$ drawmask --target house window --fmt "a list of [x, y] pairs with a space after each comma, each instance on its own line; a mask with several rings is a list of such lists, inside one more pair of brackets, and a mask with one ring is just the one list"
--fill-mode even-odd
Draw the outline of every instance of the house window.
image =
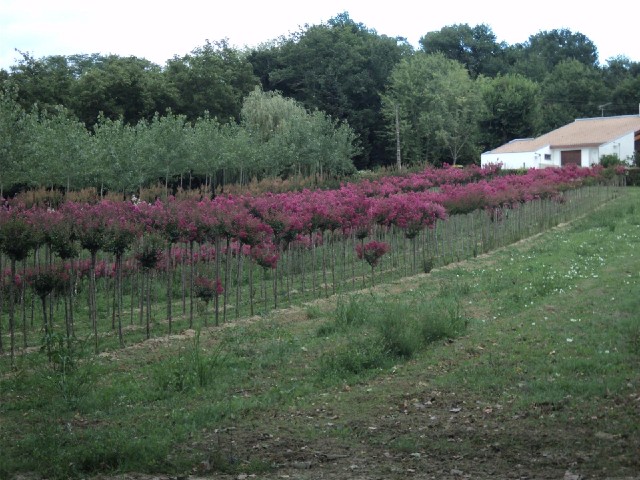
[[551, 160], [551, 154], [545, 154], [544, 156], [545, 160]]

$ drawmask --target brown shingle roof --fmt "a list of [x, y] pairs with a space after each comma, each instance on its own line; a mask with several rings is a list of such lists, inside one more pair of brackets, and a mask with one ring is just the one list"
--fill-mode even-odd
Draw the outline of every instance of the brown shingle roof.
[[488, 153], [516, 153], [534, 151], [548, 145], [552, 148], [575, 148], [601, 145], [614, 140], [631, 132], [640, 131], [640, 115], [630, 115], [628, 116], [602, 117], [579, 119], [573, 122], [534, 139], [521, 139], [512, 141], [493, 150]]

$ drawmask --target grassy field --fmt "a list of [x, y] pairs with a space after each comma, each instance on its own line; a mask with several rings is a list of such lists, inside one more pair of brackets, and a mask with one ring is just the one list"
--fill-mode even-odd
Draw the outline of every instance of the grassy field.
[[623, 195], [586, 217], [486, 255], [392, 283], [214, 327], [153, 340], [91, 356], [91, 345], [56, 343], [49, 363], [45, 352], [19, 356], [17, 372], [0, 371], [0, 478], [174, 478], [179, 477], [256, 478], [573, 478], [640, 478], [640, 190], [627, 189]]

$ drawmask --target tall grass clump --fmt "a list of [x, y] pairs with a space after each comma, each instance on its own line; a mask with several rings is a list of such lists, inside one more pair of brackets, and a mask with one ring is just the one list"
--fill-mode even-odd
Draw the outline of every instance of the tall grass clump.
[[329, 379], [339, 377], [344, 381], [351, 377], [358, 377], [362, 376], [368, 372], [383, 368], [388, 367], [392, 364], [392, 359], [383, 341], [379, 336], [374, 335], [372, 336], [355, 336], [351, 338], [346, 342], [339, 345], [333, 350], [327, 351], [323, 354], [319, 360], [319, 376], [323, 379]]
[[213, 383], [219, 370], [224, 366], [226, 359], [220, 347], [209, 353], [201, 346], [200, 335], [200, 330], [197, 330], [190, 348], [176, 356], [169, 359], [157, 367], [154, 378], [156, 386], [160, 391], [165, 392], [169, 391], [182, 392], [205, 388]]
[[454, 338], [459, 335], [465, 330], [467, 322], [462, 313], [458, 296], [454, 293], [427, 299], [414, 298], [409, 302], [398, 302], [380, 301], [376, 308], [375, 328], [382, 339], [388, 352], [395, 357], [411, 358], [426, 348], [429, 344], [443, 339]]
[[352, 295], [348, 296], [342, 296], [338, 297], [332, 321], [319, 327], [317, 333], [318, 336], [327, 336], [339, 332], [344, 332], [353, 327], [361, 326], [365, 324], [372, 314], [370, 308], [371, 300], [366, 298], [361, 295]]
[[340, 299], [336, 308], [333, 321], [319, 328], [317, 336], [326, 336], [336, 334], [338, 340], [344, 339], [336, 348], [326, 352], [320, 360], [320, 372], [323, 377], [338, 374], [361, 374], [366, 371], [391, 365], [399, 359], [409, 359], [424, 351], [429, 344], [439, 340], [456, 337], [466, 329], [467, 322], [462, 312], [459, 293], [460, 289], [444, 290], [438, 295], [429, 299], [422, 291], [407, 300], [392, 296], [351, 296], [348, 300]]

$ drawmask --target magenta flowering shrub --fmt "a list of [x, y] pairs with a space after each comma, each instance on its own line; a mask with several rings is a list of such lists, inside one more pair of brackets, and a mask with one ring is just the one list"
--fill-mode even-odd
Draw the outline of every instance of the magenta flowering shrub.
[[[285, 249], [294, 242], [309, 247], [320, 244], [324, 232], [337, 232], [363, 240], [369, 236], [374, 226], [400, 229], [409, 238], [415, 238], [421, 230], [434, 226], [437, 220], [444, 220], [450, 215], [484, 209], [492, 212], [504, 207], [513, 208], [524, 202], [544, 198], [563, 200], [562, 192], [602, 175], [602, 167], [584, 168], [573, 167], [532, 170], [522, 175], [498, 175], [499, 166], [487, 167], [428, 169], [420, 173], [345, 184], [335, 190], [308, 190], [277, 194], [234, 196], [218, 196], [214, 200], [174, 199], [149, 203], [116, 202], [105, 200], [92, 203], [67, 202], [56, 210], [35, 207], [31, 209], [5, 203], [0, 210], [0, 248], [10, 257], [20, 260], [40, 244], [47, 243], [60, 259], [69, 259], [78, 255], [78, 245], [95, 255], [99, 250], [121, 255], [137, 242], [145, 244], [144, 238], [152, 234], [160, 235], [171, 246], [173, 264], [206, 261], [214, 258], [215, 250], [205, 251], [206, 245], [213, 245], [221, 238], [228, 239], [233, 254], [251, 255], [265, 264], [273, 265], [279, 248]], [[175, 251], [172, 246], [178, 243], [192, 244], [189, 253]], [[200, 245], [193, 250], [193, 242]]]
[[34, 225], [30, 217], [30, 210], [26, 210], [18, 206], [13, 207], [0, 208], [0, 251], [4, 252], [8, 257], [15, 261], [21, 261], [25, 259], [33, 248], [39, 243], [41, 236], [38, 227]]
[[196, 297], [208, 304], [213, 298], [225, 292], [219, 277], [215, 280], [198, 274], [194, 279], [194, 293]]
[[[402, 251], [395, 253], [388, 272], [402, 275], [408, 272], [405, 250], [409, 243], [413, 250], [411, 272], [417, 271], [417, 252], [439, 256], [439, 241], [450, 256], [460, 258], [494, 243], [468, 235], [460, 253], [455, 246], [448, 252], [450, 231], [443, 229], [422, 237], [418, 235], [453, 215], [485, 210], [494, 225], [489, 234], [499, 236], [503, 221], [516, 217], [512, 212], [527, 202], [544, 199], [560, 203], [573, 198], [565, 192], [603, 179], [601, 167], [532, 170], [520, 175], [502, 175], [498, 168], [428, 168], [419, 173], [346, 184], [335, 190], [311, 190], [274, 194], [218, 195], [215, 199], [173, 198], [151, 202], [122, 202], [94, 199], [91, 203], [67, 201], [55, 210], [42, 207], [27, 208], [15, 201], [0, 203], [0, 247], [3, 273], [0, 277], [0, 301], [6, 301], [28, 282], [34, 292], [43, 299], [59, 284], [71, 315], [74, 295], [81, 290], [88, 291], [91, 321], [98, 351], [96, 280], [100, 279], [106, 295], [113, 295], [113, 318], [121, 322], [124, 298], [147, 300], [147, 337], [150, 323], [152, 282], [166, 281], [167, 316], [171, 332], [171, 305], [180, 293], [184, 315], [187, 298], [215, 299], [216, 323], [220, 308], [224, 319], [234, 290], [236, 316], [248, 302], [253, 313], [255, 292], [252, 281], [256, 264], [264, 269], [260, 295], [266, 309], [269, 295], [277, 307], [278, 295], [327, 296], [343, 284], [354, 286], [360, 273], [365, 287], [366, 262], [370, 268], [371, 284], [375, 285], [376, 266], [390, 250], [390, 244], [370, 238], [389, 240]], [[22, 279], [15, 263], [29, 259], [21, 268], [34, 265]], [[479, 228], [472, 217], [464, 228]], [[123, 283], [123, 276], [135, 277], [136, 282]], [[139, 306], [141, 323], [144, 308], [142, 300]], [[188, 318], [191, 326], [193, 301]], [[211, 272], [212, 280], [201, 272]]]
[[372, 214], [374, 219], [378, 224], [386, 226], [394, 226], [402, 230], [407, 238], [415, 238], [423, 229], [433, 227], [438, 219], [444, 220], [447, 216], [447, 212], [443, 206], [433, 201], [430, 194], [423, 192], [418, 193], [406, 193], [394, 194], [386, 198], [377, 200], [372, 207]]
[[140, 267], [147, 271], [155, 268], [159, 265], [161, 260], [163, 257], [163, 252], [162, 243], [159, 237], [153, 235], [149, 235], [142, 240], [135, 255]]
[[52, 291], [64, 292], [69, 281], [70, 277], [68, 271], [61, 265], [39, 269], [31, 269], [26, 272], [26, 282], [34, 291], [38, 297], [43, 298], [50, 294]]
[[251, 258], [260, 266], [266, 269], [275, 269], [277, 265], [279, 258], [275, 245], [268, 243], [262, 243], [252, 247], [250, 253]]
[[356, 249], [357, 257], [360, 259], [364, 259], [371, 267], [375, 267], [383, 256], [390, 251], [390, 247], [386, 242], [372, 241], [365, 244], [357, 244]]
[[10, 268], [5, 268], [4, 271], [0, 272], [0, 292], [8, 293], [9, 285], [13, 284], [17, 289], [21, 288], [23, 284], [23, 276], [19, 273], [15, 273], [12, 279]]

